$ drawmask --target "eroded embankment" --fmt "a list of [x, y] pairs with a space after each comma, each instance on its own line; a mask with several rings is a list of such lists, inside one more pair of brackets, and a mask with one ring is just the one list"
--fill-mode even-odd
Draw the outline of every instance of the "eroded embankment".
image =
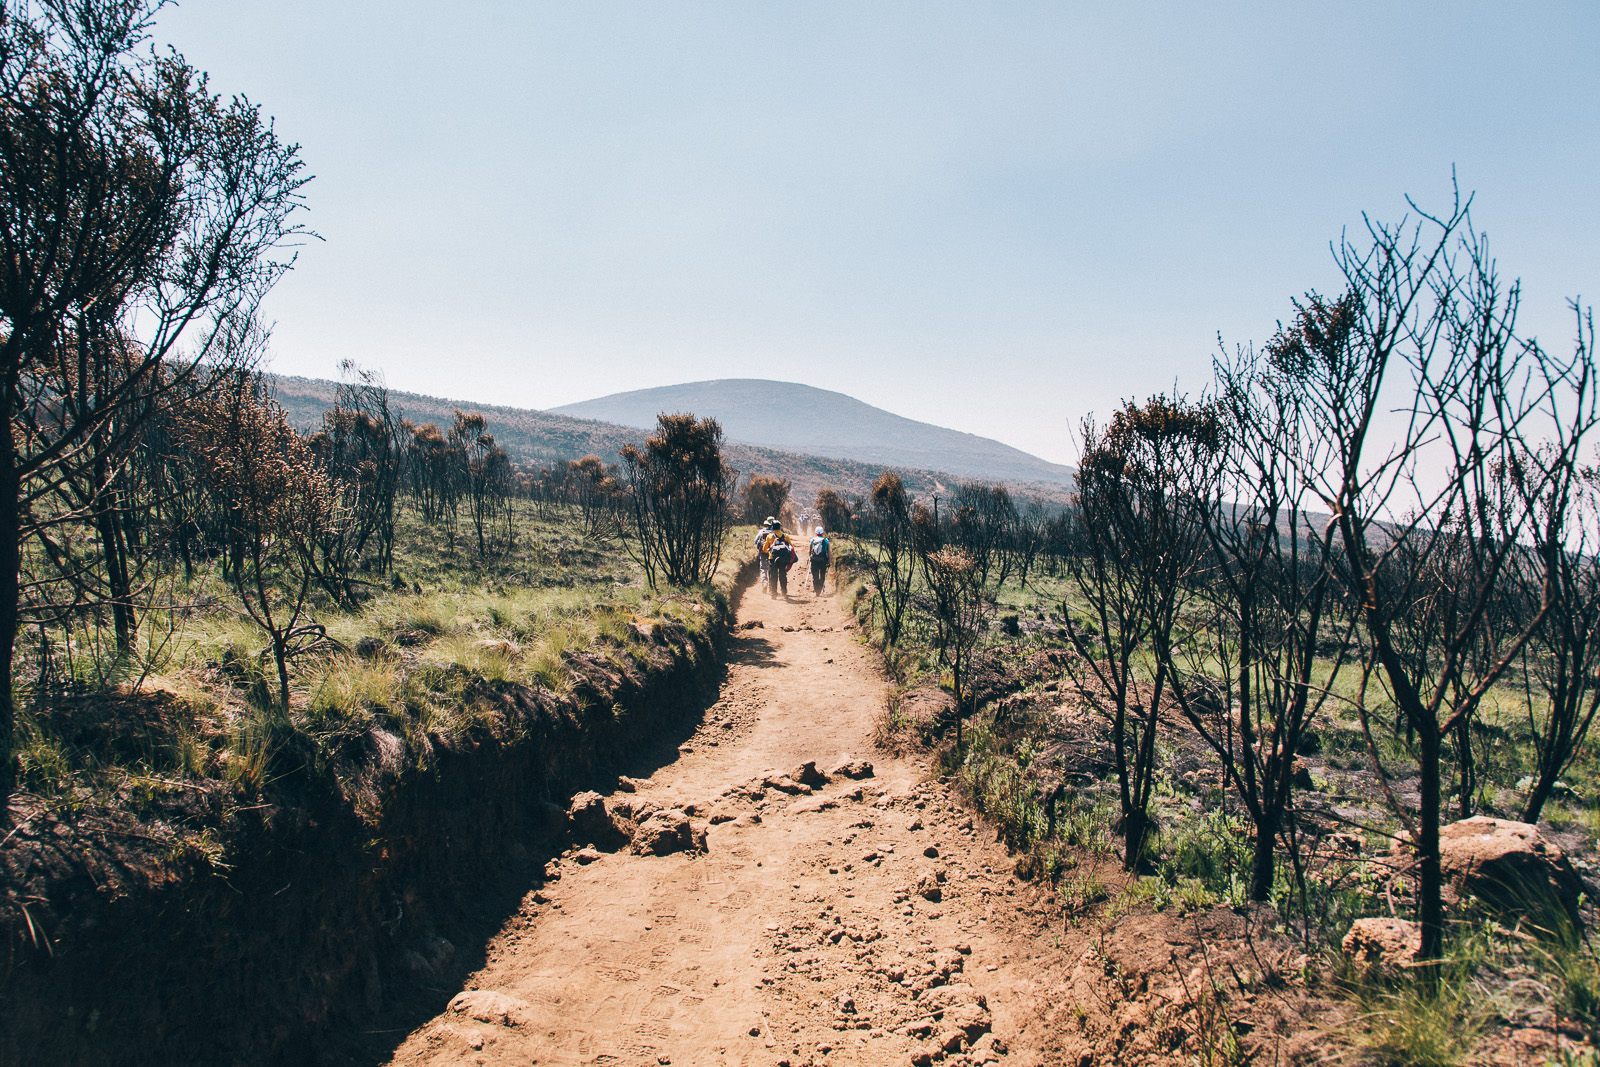
[[638, 641], [569, 655], [570, 692], [477, 680], [469, 690], [476, 713], [465, 730], [402, 736], [378, 724], [347, 739], [334, 765], [287, 750], [278, 754], [272, 783], [243, 806], [220, 781], [146, 786], [132, 778], [116, 798], [84, 796], [46, 805], [13, 804], [13, 825], [0, 845], [0, 888], [9, 938], [0, 985], [0, 1064], [309, 1064], [329, 1059], [325, 1035], [406, 1016], [407, 1004], [474, 961], [471, 946], [515, 907], [515, 874], [543, 862], [539, 842], [551, 842], [565, 797], [608, 776], [647, 772], [674, 755], [676, 742], [691, 731], [721, 671], [730, 610], [726, 598], [702, 600], [703, 627], [643, 623]]

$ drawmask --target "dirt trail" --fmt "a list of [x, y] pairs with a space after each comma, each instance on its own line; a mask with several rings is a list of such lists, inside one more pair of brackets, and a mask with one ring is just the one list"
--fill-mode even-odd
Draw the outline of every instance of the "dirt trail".
[[[1050, 936], [1032, 890], [1011, 877], [1008, 857], [919, 763], [875, 754], [869, 739], [884, 687], [871, 652], [857, 643], [852, 623], [832, 597], [777, 599], [751, 589], [740, 604], [740, 621], [764, 624], [734, 636], [726, 685], [678, 760], [639, 784], [636, 800], [682, 808], [710, 823], [706, 853], [639, 856], [628, 850], [559, 860], [559, 878], [528, 894], [448, 1009], [412, 1033], [394, 1053], [393, 1064], [777, 1065], [1038, 1062], [1029, 1027], [1049, 994], [1029, 960]], [[806, 760], [826, 771], [851, 758], [871, 760], [876, 774], [858, 781], [835, 775], [808, 796], [759, 787], [761, 778], [786, 775]]]

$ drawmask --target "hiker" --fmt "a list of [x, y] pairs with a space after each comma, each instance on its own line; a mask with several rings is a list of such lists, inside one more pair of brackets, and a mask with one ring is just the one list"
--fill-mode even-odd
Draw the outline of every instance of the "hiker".
[[809, 550], [810, 568], [814, 595], [822, 595], [830, 558], [830, 544], [821, 525], [815, 527], [815, 534], [810, 542]]
[[769, 583], [769, 573], [770, 561], [768, 553], [774, 534], [774, 530], [778, 524], [776, 518], [768, 516], [764, 521], [762, 525], [755, 535], [754, 544], [758, 556], [760, 571], [760, 584], [765, 588]]
[[768, 549], [770, 582], [768, 587], [769, 597], [776, 597], [780, 588], [787, 599], [787, 572], [796, 560], [796, 554], [793, 546], [788, 537], [781, 528], [776, 528]]

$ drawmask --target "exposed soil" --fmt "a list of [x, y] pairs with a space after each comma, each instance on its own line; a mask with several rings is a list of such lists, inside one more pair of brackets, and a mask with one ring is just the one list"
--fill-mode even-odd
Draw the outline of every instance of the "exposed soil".
[[[657, 805], [686, 811], [707, 827], [706, 850], [658, 856], [575, 848], [556, 861], [489, 945], [482, 966], [394, 1050], [392, 1064], [729, 1064], [792, 1067], [815, 1064], [1018, 1064], [1188, 1061], [1225, 1036], [1256, 1032], [1247, 1044], [1271, 1044], [1282, 1061], [1314, 1044], [1327, 1006], [1287, 981], [1305, 959], [1245, 917], [1228, 912], [1190, 919], [1147, 913], [1068, 922], [1049, 888], [1014, 877], [1011, 856], [920, 760], [874, 752], [870, 738], [885, 692], [873, 652], [858, 643], [852, 622], [831, 597], [774, 599], [748, 589], [721, 696], [675, 761], [607, 800], [614, 806]], [[871, 777], [830, 776], [813, 790], [787, 792], [807, 760], [823, 771], [863, 758], [876, 764]]]
[[[872, 652], [858, 644], [852, 623], [831, 597], [772, 599], [753, 589], [744, 595], [737, 632], [722, 695], [678, 759], [639, 784], [631, 800], [681, 808], [710, 824], [706, 852], [643, 857], [628, 850], [563, 857], [491, 943], [486, 961], [444, 1011], [411, 1034], [395, 1052], [393, 1063], [648, 1064], [910, 1063], [914, 1055], [975, 1045], [970, 1062], [1036, 1063], [1043, 1055], [1030, 1029], [1046, 994], [1031, 956], [1053, 945], [1039, 891], [1012, 877], [1009, 857], [917, 762], [873, 753], [870, 736], [884, 693]], [[825, 772], [853, 758], [876, 763], [872, 777], [832, 776], [815, 790], [793, 795], [761, 784], [810, 760]]]

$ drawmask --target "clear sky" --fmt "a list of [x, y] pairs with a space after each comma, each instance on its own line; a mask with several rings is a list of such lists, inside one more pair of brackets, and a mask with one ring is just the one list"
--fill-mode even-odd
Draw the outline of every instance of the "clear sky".
[[1328, 243], [1363, 217], [1399, 218], [1409, 193], [1425, 207], [1447, 206], [1453, 165], [1506, 274], [1524, 279], [1527, 322], [1547, 341], [1567, 345], [1566, 298], [1600, 293], [1600, 4], [1447, 2], [1192, 4], [853, 2], [412, 2], [401, 0], [188, 0], [162, 14], [156, 34], [212, 76], [212, 89], [259, 101], [310, 166], [307, 223], [321, 235], [270, 299], [274, 371], [332, 378], [342, 357], [383, 370], [392, 387], [467, 400], [544, 408], [628, 389], [718, 377], [772, 377], [841, 391], [899, 414], [995, 438], [1053, 460], [1071, 463], [1078, 418], [1166, 388], [1203, 386], [1217, 342], [1263, 341], [1299, 291], [1337, 288]]

